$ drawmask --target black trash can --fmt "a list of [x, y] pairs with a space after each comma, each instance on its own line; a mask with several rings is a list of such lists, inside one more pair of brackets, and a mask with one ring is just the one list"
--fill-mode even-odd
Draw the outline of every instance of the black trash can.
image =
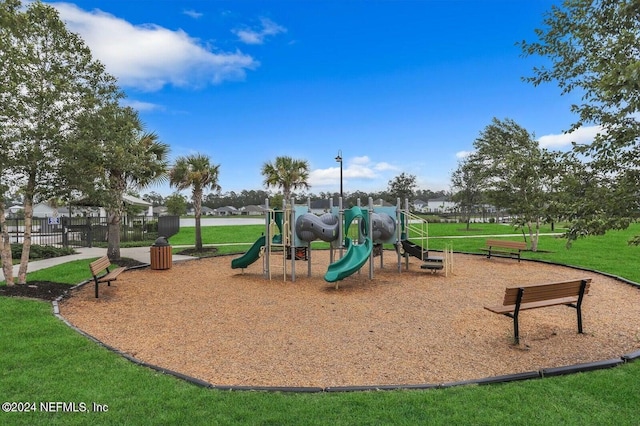
[[172, 265], [172, 249], [168, 242], [167, 238], [163, 236], [158, 237], [150, 249], [150, 265], [151, 269], [158, 270], [163, 270], [170, 269]]

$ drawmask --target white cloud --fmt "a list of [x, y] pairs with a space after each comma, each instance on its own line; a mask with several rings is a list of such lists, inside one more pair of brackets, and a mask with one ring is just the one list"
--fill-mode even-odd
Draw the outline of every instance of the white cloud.
[[369, 157], [367, 156], [358, 156], [360, 157], [355, 157], [348, 161], [352, 164], [369, 164], [371, 161]]
[[170, 30], [153, 24], [135, 25], [109, 14], [96, 9], [89, 12], [67, 3], [53, 3], [70, 30], [80, 34], [92, 51], [93, 56], [104, 63], [108, 72], [118, 78], [120, 85], [151, 91], [158, 90], [167, 85], [196, 87], [205, 84], [216, 84], [226, 80], [243, 80], [247, 70], [255, 69], [259, 64], [254, 58], [239, 51], [231, 52], [216, 51], [212, 46], [205, 45], [182, 30]]
[[585, 126], [579, 128], [572, 132], [568, 133], [546, 135], [541, 137], [538, 139], [539, 145], [543, 148], [556, 148], [571, 145], [572, 141], [581, 144], [587, 144], [591, 143], [596, 135], [604, 132], [602, 126]]
[[[382, 188], [386, 187], [389, 176], [384, 172], [400, 170], [399, 168], [386, 162], [375, 163], [367, 156], [361, 156], [343, 160], [343, 181], [346, 187], [351, 182], [358, 181], [358, 189], [362, 188], [365, 182], [369, 183], [374, 187], [380, 186]], [[309, 183], [313, 190], [321, 190], [326, 187], [332, 188], [339, 184], [340, 178], [340, 165], [322, 169], [315, 169], [310, 172]]]
[[141, 111], [148, 111], [161, 110], [165, 108], [160, 105], [136, 100], [125, 99], [120, 103], [124, 106], [128, 106], [136, 110]]
[[399, 168], [395, 166], [385, 162], [380, 162], [382, 163], [378, 163], [374, 166], [375, 170], [382, 171], [397, 171], [400, 169]]
[[199, 12], [197, 12], [193, 10], [184, 10], [183, 13], [184, 14], [192, 18], [197, 19], [203, 16], [203, 14]]
[[256, 45], [263, 44], [267, 36], [271, 36], [286, 32], [286, 28], [279, 25], [267, 18], [261, 18], [261, 27], [257, 29], [251, 28], [234, 29], [232, 32], [237, 35], [242, 43]]

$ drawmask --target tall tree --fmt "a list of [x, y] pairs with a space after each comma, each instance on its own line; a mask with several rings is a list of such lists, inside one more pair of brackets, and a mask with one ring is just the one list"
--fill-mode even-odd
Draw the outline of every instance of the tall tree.
[[146, 131], [136, 111], [128, 107], [122, 107], [112, 102], [83, 116], [82, 126], [73, 134], [72, 141], [62, 163], [65, 168], [76, 168], [80, 165], [84, 171], [82, 175], [69, 176], [66, 181], [67, 187], [85, 195], [92, 204], [103, 206], [107, 210], [108, 232], [108, 243], [107, 254], [112, 262], [120, 259], [120, 244], [121, 224], [125, 209], [123, 197], [128, 191], [135, 191], [167, 178], [168, 157], [169, 147], [160, 141], [156, 133]]
[[175, 163], [169, 174], [171, 186], [175, 187], [179, 190], [192, 189], [192, 200], [194, 205], [196, 230], [195, 241], [196, 250], [203, 250], [201, 230], [201, 221], [203, 193], [205, 189], [211, 189], [215, 191], [219, 191], [220, 187], [218, 183], [219, 171], [219, 165], [212, 165], [208, 156], [201, 154], [196, 154], [177, 158]]
[[0, 56], [2, 65], [0, 69], [0, 136], [3, 145], [10, 146], [11, 162], [3, 177], [11, 176], [11, 185], [19, 188], [24, 196], [24, 231], [22, 255], [17, 281], [25, 283], [31, 242], [33, 207], [34, 201], [45, 200], [57, 194], [61, 184], [60, 154], [68, 136], [76, 128], [78, 116], [95, 107], [102, 95], [116, 93], [115, 79], [105, 73], [103, 64], [93, 60], [89, 50], [79, 36], [68, 31], [55, 9], [38, 1], [29, 4], [23, 10], [19, 0], [7, 0], [0, 3]]
[[550, 61], [550, 66], [540, 66], [533, 69], [534, 75], [524, 79], [535, 85], [552, 82], [557, 83], [563, 94], [577, 93], [580, 100], [570, 107], [579, 117], [570, 130], [586, 125], [599, 125], [601, 130], [592, 143], [585, 145], [574, 144], [574, 150], [588, 161], [583, 167], [599, 180], [598, 186], [607, 190], [593, 193], [597, 198], [582, 198], [582, 211], [587, 215], [574, 222], [569, 233], [570, 239], [582, 235], [599, 234], [613, 228], [624, 228], [638, 213], [638, 194], [640, 190], [640, 93], [638, 84], [640, 71], [640, 4], [637, 0], [565, 0], [561, 6], [553, 6], [545, 15], [542, 28], [536, 29], [538, 40], [534, 42], [521, 41], [520, 45], [525, 56], [536, 55]]
[[180, 216], [187, 213], [187, 200], [181, 193], [175, 192], [165, 198], [166, 205], [168, 214], [176, 216]]
[[272, 187], [277, 187], [282, 189], [284, 199], [288, 202], [291, 196], [291, 191], [302, 188], [309, 189], [310, 187], [308, 183], [309, 173], [309, 163], [305, 160], [294, 159], [291, 157], [284, 156], [278, 157], [272, 163], [268, 162], [264, 163], [261, 170], [261, 174], [265, 177], [263, 183], [267, 188]]
[[414, 196], [414, 193], [417, 186], [416, 181], [416, 175], [406, 174], [404, 172], [388, 182], [388, 190], [389, 195], [395, 198], [400, 198], [402, 203], [407, 198], [412, 204]]
[[528, 229], [530, 237], [530, 249], [537, 251], [539, 232], [542, 220], [546, 219], [551, 187], [555, 186], [556, 172], [556, 158], [554, 154], [540, 147], [534, 136], [511, 119], [499, 120], [494, 118], [491, 124], [484, 129], [474, 143], [475, 152], [469, 159], [469, 167], [473, 167], [477, 178], [490, 201], [497, 207], [503, 207], [518, 218], [517, 224]]
[[474, 159], [473, 154], [460, 161], [457, 169], [453, 172], [451, 180], [454, 191], [456, 191], [452, 198], [461, 208], [466, 220], [466, 227], [469, 231], [470, 225], [471, 215], [475, 208], [482, 202], [483, 198], [481, 170], [478, 168], [479, 162]]

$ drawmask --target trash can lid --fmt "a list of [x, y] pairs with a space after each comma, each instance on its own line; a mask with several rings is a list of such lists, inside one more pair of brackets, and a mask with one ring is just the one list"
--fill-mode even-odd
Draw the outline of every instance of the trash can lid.
[[166, 237], [162, 236], [161, 236], [157, 238], [154, 243], [153, 246], [169, 246], [169, 243]]

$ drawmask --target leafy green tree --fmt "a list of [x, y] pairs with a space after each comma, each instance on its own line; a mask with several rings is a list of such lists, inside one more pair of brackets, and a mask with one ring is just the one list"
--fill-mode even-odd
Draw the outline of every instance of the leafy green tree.
[[201, 221], [203, 194], [204, 190], [209, 188], [215, 191], [219, 191], [220, 187], [218, 183], [219, 171], [219, 165], [212, 165], [208, 156], [200, 154], [195, 154], [184, 157], [179, 157], [170, 171], [169, 176], [171, 186], [175, 187], [179, 190], [192, 189], [192, 201], [194, 205], [195, 215], [196, 235], [195, 248], [200, 252], [203, 248], [201, 230]]
[[0, 146], [9, 147], [10, 164], [2, 172], [5, 183], [20, 189], [24, 197], [25, 228], [21, 260], [17, 281], [25, 284], [31, 242], [33, 203], [57, 195], [64, 181], [61, 168], [61, 153], [69, 135], [77, 126], [78, 116], [96, 107], [101, 97], [118, 92], [114, 78], [105, 73], [103, 65], [92, 59], [90, 51], [79, 36], [68, 31], [54, 8], [39, 2], [29, 3], [24, 10], [18, 0], [7, 0], [0, 3], [0, 119]]
[[289, 202], [291, 195], [291, 191], [302, 188], [309, 189], [310, 187], [308, 183], [309, 173], [309, 163], [305, 160], [294, 159], [291, 157], [284, 156], [277, 157], [273, 163], [268, 162], [264, 163], [261, 170], [261, 174], [265, 177], [263, 183], [267, 188], [272, 187], [277, 187], [282, 189], [284, 200]]
[[580, 200], [584, 215], [573, 222], [569, 235], [571, 239], [584, 235], [601, 234], [608, 229], [623, 228], [638, 214], [638, 194], [640, 190], [640, 99], [638, 87], [640, 75], [640, 5], [637, 0], [565, 0], [561, 6], [554, 6], [545, 15], [543, 28], [536, 29], [538, 40], [534, 42], [521, 41], [520, 45], [525, 56], [536, 55], [548, 60], [550, 64], [533, 68], [534, 75], [524, 79], [534, 85], [556, 82], [563, 94], [577, 94], [579, 99], [570, 109], [579, 117], [570, 130], [591, 124], [600, 126], [600, 131], [592, 143], [585, 145], [574, 144], [574, 151], [587, 161], [582, 170], [588, 170], [597, 182], [591, 182], [598, 191], [585, 191], [596, 198], [584, 197]]
[[511, 119], [499, 120], [494, 118], [491, 125], [488, 125], [474, 142], [475, 153], [469, 157], [467, 167], [473, 168], [475, 182], [486, 194], [488, 199], [497, 207], [505, 208], [512, 214], [517, 216], [516, 224], [527, 228], [530, 236], [530, 249], [537, 251], [540, 223], [548, 217], [548, 206], [550, 199], [551, 189], [557, 185], [557, 168], [556, 155], [540, 147], [534, 136]]
[[414, 202], [413, 201], [415, 190], [417, 186], [416, 181], [416, 176], [409, 174], [405, 174], [404, 172], [388, 182], [388, 187], [387, 191], [389, 195], [395, 198], [400, 198], [402, 203], [407, 198], [410, 202]]
[[170, 215], [179, 216], [185, 215], [187, 212], [187, 199], [181, 194], [176, 192], [165, 198], [165, 202], [167, 209], [167, 211]]
[[466, 229], [469, 230], [470, 226], [471, 215], [475, 208], [482, 203], [484, 196], [482, 189], [482, 184], [481, 169], [479, 169], [479, 163], [472, 155], [460, 161], [457, 169], [453, 172], [451, 180], [454, 191], [457, 191], [452, 198], [460, 207], [466, 219]]
[[[63, 162], [65, 167], [76, 168], [81, 165], [84, 173], [75, 177], [68, 175], [67, 182], [68, 187], [82, 193], [95, 205], [104, 206], [107, 212], [108, 232], [108, 243], [107, 254], [112, 262], [120, 259], [120, 246], [121, 224], [125, 209], [123, 197], [127, 192], [137, 190], [166, 179], [167, 175], [169, 146], [160, 141], [156, 133], [146, 132], [137, 112], [128, 107], [122, 107], [112, 101], [99, 109], [88, 113], [83, 118], [83, 125], [74, 134]], [[87, 149], [89, 143], [92, 149]]]
[[154, 191], [151, 192], [143, 195], [142, 198], [143, 199], [153, 205], [153, 207], [156, 207], [164, 205], [165, 201], [164, 197], [160, 194]]

